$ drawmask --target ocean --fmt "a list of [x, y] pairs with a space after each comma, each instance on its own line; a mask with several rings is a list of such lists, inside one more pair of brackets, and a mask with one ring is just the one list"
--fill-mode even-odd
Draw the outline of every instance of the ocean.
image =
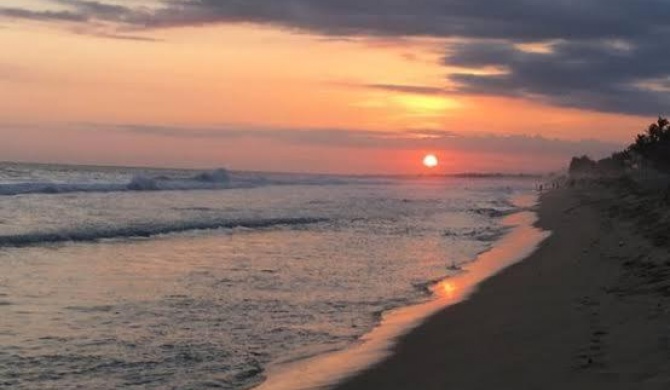
[[0, 387], [23, 389], [207, 388], [244, 389], [263, 383], [269, 366], [298, 360], [349, 347], [379, 324], [382, 313], [433, 299], [430, 286], [456, 273], [503, 237], [509, 227], [501, 223], [502, 217], [520, 211], [512, 199], [533, 192], [533, 179], [495, 176], [417, 177], [346, 176], [74, 166], [0, 163]]

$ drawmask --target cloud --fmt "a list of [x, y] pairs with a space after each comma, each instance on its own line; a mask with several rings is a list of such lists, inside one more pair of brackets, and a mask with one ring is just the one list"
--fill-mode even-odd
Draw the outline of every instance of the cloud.
[[568, 107], [587, 108], [600, 111], [650, 115], [659, 115], [670, 108], [670, 93], [662, 88], [655, 89], [643, 84], [645, 81], [658, 80], [667, 80], [670, 76], [670, 54], [660, 48], [655, 39], [647, 42], [613, 41], [564, 41], [548, 45], [549, 51], [527, 52], [507, 42], [481, 42], [456, 45], [445, 58], [444, 64], [472, 67], [494, 66], [505, 70], [501, 73], [487, 74], [453, 74], [450, 79], [459, 85], [457, 91], [463, 93], [477, 93], [540, 98], [550, 103]]
[[448, 91], [443, 88], [439, 87], [420, 85], [395, 84], [363, 83], [339, 82], [329, 83], [330, 84], [341, 87], [350, 88], [368, 89], [402, 93], [424, 95], [445, 95]]
[[501, 38], [529, 41], [564, 38], [579, 39], [603, 39], [615, 36], [641, 34], [665, 23], [670, 6], [665, 0], [582, 0], [578, 2], [570, 0], [511, 0], [503, 2], [488, 0], [298, 0], [163, 0], [161, 8], [129, 7], [97, 1], [71, 0], [51, 0], [57, 4], [67, 6], [86, 19], [115, 20], [154, 28], [159, 27], [188, 26], [216, 23], [248, 22], [274, 25], [331, 35], [427, 36], [442, 37]]
[[430, 95], [440, 95], [445, 94], [446, 91], [443, 88], [426, 86], [410, 85], [384, 84], [362, 84], [361, 87], [372, 89], [386, 90], [387, 91], [405, 93], [415, 94]]
[[78, 22], [85, 22], [89, 20], [88, 16], [79, 12], [63, 11], [37, 11], [18, 8], [0, 7], [0, 17], [12, 19], [17, 19], [39, 21]]
[[134, 25], [139, 15], [148, 12], [145, 8], [130, 8], [123, 6], [94, 1], [74, 0], [49, 0], [53, 3], [67, 9], [63, 10], [42, 10], [0, 7], [0, 17], [12, 20], [24, 20], [42, 22], [66, 23], [70, 26], [72, 31], [78, 34], [84, 34], [104, 38], [133, 41], [152, 42], [162, 41], [159, 39], [127, 33], [129, 26]]
[[[0, 8], [0, 16], [16, 19], [77, 23], [113, 23], [120, 32], [227, 23], [255, 23], [330, 37], [429, 37], [458, 39], [460, 43], [446, 48], [445, 65], [472, 68], [491, 66], [501, 69], [502, 73], [463, 72], [449, 75], [449, 79], [458, 85], [451, 93], [515, 96], [537, 99], [553, 105], [583, 108], [598, 111], [645, 115], [664, 113], [670, 105], [670, 92], [665, 88], [657, 88], [670, 80], [670, 52], [666, 49], [670, 36], [670, 1], [663, 0], [443, 0], [161, 0], [157, 6], [124, 6], [103, 1], [68, 0], [52, 0], [53, 4], [67, 10], [38, 11], [15, 8]], [[543, 52], [523, 50], [519, 44], [545, 43], [550, 50]], [[410, 92], [416, 87], [372, 84], [368, 87]], [[441, 93], [429, 86], [424, 89], [422, 93]]]
[[81, 129], [92, 129], [106, 132], [111, 131], [136, 135], [190, 139], [233, 140], [238, 139], [263, 139], [288, 144], [348, 148], [393, 149], [438, 149], [480, 153], [569, 157], [575, 155], [588, 154], [598, 157], [604, 156], [621, 149], [623, 145], [592, 140], [571, 141], [547, 138], [540, 136], [477, 134], [458, 133], [441, 130], [374, 131], [350, 129], [321, 129], [249, 128], [226, 126], [215, 128], [195, 128], [164, 126], [134, 125], [89, 125], [80, 125]]
[[103, 19], [120, 19], [127, 15], [139, 11], [134, 11], [127, 7], [116, 4], [105, 3], [97, 1], [75, 0], [50, 0], [53, 2], [65, 6], [73, 7], [82, 14], [87, 14]]
[[158, 42], [164, 42], [163, 39], [153, 37], [136, 35], [114, 33], [105, 31], [105, 29], [100, 29], [87, 28], [83, 29], [73, 29], [74, 32], [83, 35], [87, 35], [107, 39], [126, 41], [141, 42], [153, 43]]

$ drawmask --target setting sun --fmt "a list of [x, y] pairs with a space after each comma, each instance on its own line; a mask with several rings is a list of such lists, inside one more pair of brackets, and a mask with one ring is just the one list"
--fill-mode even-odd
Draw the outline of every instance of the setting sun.
[[424, 157], [423, 161], [423, 165], [426, 167], [430, 168], [434, 168], [438, 166], [439, 165], [439, 161], [437, 157], [433, 154], [429, 154]]

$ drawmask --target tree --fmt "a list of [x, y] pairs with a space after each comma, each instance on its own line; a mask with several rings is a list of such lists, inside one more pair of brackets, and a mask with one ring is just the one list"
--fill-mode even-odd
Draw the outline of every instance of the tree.
[[659, 117], [656, 122], [651, 124], [647, 129], [646, 133], [638, 134], [634, 142], [626, 151], [629, 155], [636, 154], [649, 163], [655, 168], [661, 171], [670, 172], [670, 122], [667, 118]]
[[596, 167], [596, 162], [587, 156], [585, 155], [581, 157], [573, 157], [570, 163], [569, 170], [569, 175], [579, 175], [590, 174], [594, 172]]

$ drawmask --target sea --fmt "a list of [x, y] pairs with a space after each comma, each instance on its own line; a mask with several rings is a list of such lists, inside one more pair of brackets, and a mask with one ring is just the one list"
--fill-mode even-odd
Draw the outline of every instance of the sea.
[[190, 170], [0, 163], [0, 388], [27, 389], [250, 389], [266, 380], [269, 367], [351, 347], [380, 323], [383, 313], [435, 299], [431, 288], [495, 246], [510, 228], [501, 222], [505, 216], [521, 211], [514, 198], [533, 193], [537, 178], [490, 175], [427, 176], [355, 176]]

